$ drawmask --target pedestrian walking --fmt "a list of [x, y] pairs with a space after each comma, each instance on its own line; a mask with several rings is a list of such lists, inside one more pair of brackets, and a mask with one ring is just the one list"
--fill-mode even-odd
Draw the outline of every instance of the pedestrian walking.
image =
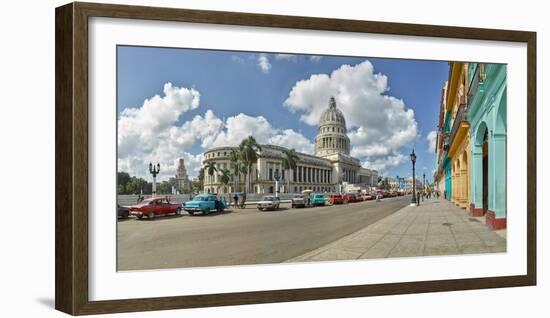
[[238, 205], [238, 196], [235, 192], [233, 196], [234, 205], [235, 209]]
[[416, 205], [419, 206], [420, 204], [420, 191], [417, 191], [417, 196]]

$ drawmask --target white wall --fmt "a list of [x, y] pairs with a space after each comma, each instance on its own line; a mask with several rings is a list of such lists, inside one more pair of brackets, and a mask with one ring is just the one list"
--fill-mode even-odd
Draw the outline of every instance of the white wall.
[[[13, 1], [3, 3], [0, 15], [2, 45], [0, 52], [1, 109], [0, 124], [2, 152], [0, 158], [3, 179], [0, 230], [2, 246], [0, 269], [1, 316], [60, 317], [64, 315], [53, 310], [54, 280], [54, 26], [54, 9], [64, 1]], [[319, 301], [144, 313], [134, 314], [141, 317], [178, 317], [183, 314], [189, 317], [288, 317], [305, 316], [332, 317], [344, 314], [394, 317], [398, 316], [447, 317], [547, 317], [550, 311], [547, 299], [550, 292], [549, 255], [550, 234], [541, 230], [543, 224], [550, 224], [548, 199], [541, 195], [548, 192], [548, 186], [541, 181], [549, 178], [548, 170], [543, 164], [543, 159], [548, 156], [549, 144], [543, 145], [542, 136], [550, 135], [550, 126], [539, 124], [539, 183], [538, 250], [539, 286], [535, 287], [394, 296], [339, 300]], [[453, 3], [390, 0], [373, 2], [344, 0], [309, 2], [304, 0], [283, 1], [279, 0], [234, 0], [225, 2], [210, 0], [164, 1], [118, 1], [119, 2], [161, 6], [345, 18], [529, 30], [538, 31], [538, 113], [539, 123], [549, 120], [548, 97], [542, 89], [549, 86], [550, 70], [544, 58], [550, 56], [549, 45], [550, 27], [542, 1], [517, 1], [500, 8], [491, 2], [467, 0]]]

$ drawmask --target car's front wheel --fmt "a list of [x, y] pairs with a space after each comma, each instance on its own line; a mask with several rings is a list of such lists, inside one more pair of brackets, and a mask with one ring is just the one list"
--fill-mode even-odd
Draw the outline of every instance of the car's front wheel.
[[194, 212], [192, 211], [188, 211], [188, 212], [192, 217], [194, 214]]
[[148, 216], [149, 219], [154, 219], [155, 217], [155, 211], [154, 213], [153, 211], [149, 213]]

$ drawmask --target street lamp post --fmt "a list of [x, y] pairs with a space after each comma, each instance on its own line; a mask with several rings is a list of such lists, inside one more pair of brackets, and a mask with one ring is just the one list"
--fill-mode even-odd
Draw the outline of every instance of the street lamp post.
[[416, 156], [413, 149], [412, 154], [411, 152], [410, 157], [412, 164], [412, 182], [413, 192], [412, 196], [411, 205], [412, 206], [417, 204], [416, 192], [415, 177], [415, 168]]
[[151, 162], [149, 165], [149, 171], [152, 175], [153, 176], [152, 191], [152, 195], [155, 196], [156, 194], [156, 177], [160, 171], [160, 165], [158, 162], [156, 166], [154, 166]]

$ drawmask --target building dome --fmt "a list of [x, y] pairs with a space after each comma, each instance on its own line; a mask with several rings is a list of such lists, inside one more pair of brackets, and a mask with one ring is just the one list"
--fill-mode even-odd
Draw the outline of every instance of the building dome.
[[346, 122], [343, 113], [337, 108], [335, 99], [332, 96], [329, 101], [329, 108], [321, 115], [318, 135], [315, 140], [315, 154], [318, 156], [325, 156], [340, 153], [348, 155], [350, 154], [350, 142], [347, 134]]
[[335, 97], [331, 97], [329, 103], [329, 107], [322, 115], [320, 119], [320, 126], [331, 124], [334, 124], [339, 125], [345, 129], [346, 127], [346, 122], [343, 114], [336, 106], [336, 102], [334, 98]]

